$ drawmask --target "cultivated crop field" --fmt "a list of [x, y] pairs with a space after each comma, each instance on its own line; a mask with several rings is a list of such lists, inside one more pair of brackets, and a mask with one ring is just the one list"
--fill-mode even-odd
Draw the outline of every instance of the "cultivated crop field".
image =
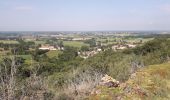
[[89, 46], [89, 45], [84, 43], [80, 41], [63, 41], [64, 46], [71, 46], [75, 47], [80, 48], [83, 46]]
[[9, 44], [18, 44], [18, 41], [14, 40], [0, 40], [0, 43]]

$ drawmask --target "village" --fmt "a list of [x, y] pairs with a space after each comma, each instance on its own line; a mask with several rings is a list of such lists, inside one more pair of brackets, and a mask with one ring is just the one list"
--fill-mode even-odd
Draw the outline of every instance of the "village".
[[[75, 47], [78, 49], [77, 54], [82, 58], [86, 59], [95, 55], [103, 51], [105, 51], [109, 49], [111, 49], [116, 52], [117, 51], [123, 50], [129, 48], [133, 48], [137, 46], [138, 45], [142, 44], [142, 40], [141, 39], [137, 39], [137, 41], [130, 41], [123, 38], [126, 37], [126, 34], [130, 34], [126, 32], [124, 36], [122, 33], [119, 35], [114, 33], [114, 34], [109, 33], [107, 36], [107, 34], [103, 36], [104, 35], [99, 33], [88, 35], [89, 34], [78, 33], [74, 33], [70, 35], [66, 34], [59, 33], [57, 34], [42, 34], [36, 35], [22, 36], [22, 40], [23, 39], [27, 41], [43, 41], [43, 42], [40, 42], [38, 48], [40, 50], [58, 51], [63, 51], [65, 46], [70, 46]], [[84, 45], [87, 49], [85, 50], [81, 50], [81, 49]], [[49, 42], [45, 42], [47, 39], [48, 41]], [[101, 37], [102, 35], [102, 39]], [[94, 35], [96, 36], [93, 36]]]
[[[137, 45], [133, 43], [133, 44], [128, 43], [126, 44], [118, 44], [112, 45], [106, 46], [108, 45], [101, 46], [103, 45], [99, 46], [97, 44], [97, 42], [95, 47], [88, 47], [89, 49], [85, 51], [79, 50], [77, 53], [79, 56], [85, 59], [86, 59], [95, 55], [103, 51], [105, 51], [109, 49], [111, 49], [116, 52], [116, 51], [123, 50], [129, 48], [135, 48]], [[46, 50], [53, 51], [57, 50], [62, 51], [64, 50], [64, 46], [60, 47], [62, 46], [57, 45], [43, 44], [39, 47], [39, 50]]]

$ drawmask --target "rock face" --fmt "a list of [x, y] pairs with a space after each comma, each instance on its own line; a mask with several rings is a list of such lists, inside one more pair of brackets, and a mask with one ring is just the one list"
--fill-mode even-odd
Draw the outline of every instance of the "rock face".
[[99, 85], [109, 87], [118, 87], [119, 85], [119, 81], [117, 81], [110, 76], [107, 75], [107, 74], [101, 79], [101, 83], [100, 81]]

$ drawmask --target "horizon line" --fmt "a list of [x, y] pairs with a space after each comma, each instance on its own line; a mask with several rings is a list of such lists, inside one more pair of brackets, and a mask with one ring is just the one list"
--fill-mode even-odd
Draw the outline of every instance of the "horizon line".
[[17, 31], [0, 31], [1, 32], [139, 32], [139, 31], [142, 32], [170, 32], [170, 30], [77, 30], [73, 31], [75, 30], [66, 31], [62, 30], [63, 31], [55, 31], [51, 30], [51, 31], [50, 30], [44, 31], [39, 31], [41, 30], [37, 31], [28, 30], [26, 31], [19, 30]]

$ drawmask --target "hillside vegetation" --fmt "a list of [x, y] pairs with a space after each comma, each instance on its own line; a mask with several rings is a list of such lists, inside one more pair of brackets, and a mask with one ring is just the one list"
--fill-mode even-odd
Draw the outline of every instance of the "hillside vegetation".
[[133, 74], [131, 76], [125, 83], [121, 83], [119, 87], [115, 88], [109, 88], [100, 86], [96, 87], [100, 92], [99, 94], [91, 95], [90, 98], [92, 100], [169, 100], [170, 98], [170, 63], [165, 63], [163, 64], [153, 65], [143, 68], [139, 70]]

